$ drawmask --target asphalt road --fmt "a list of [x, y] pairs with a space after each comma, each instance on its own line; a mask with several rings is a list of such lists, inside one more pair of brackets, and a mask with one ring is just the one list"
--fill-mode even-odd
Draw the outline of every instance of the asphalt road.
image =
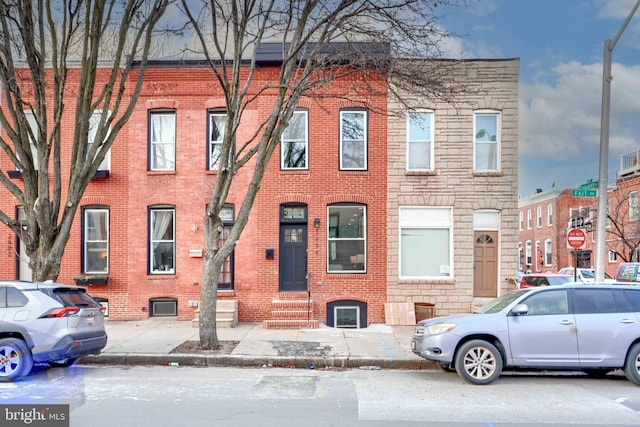
[[28, 379], [15, 383], [0, 383], [0, 403], [70, 404], [70, 426], [112, 427], [169, 426], [279, 426], [519, 426], [640, 426], [640, 387], [631, 384], [621, 376], [593, 379], [577, 374], [506, 374], [490, 386], [474, 386], [463, 381], [455, 374], [438, 371], [418, 371], [359, 369], [341, 370], [315, 370], [268, 368], [205, 368], [172, 366], [132, 367], [78, 365], [70, 368], [43, 370]]

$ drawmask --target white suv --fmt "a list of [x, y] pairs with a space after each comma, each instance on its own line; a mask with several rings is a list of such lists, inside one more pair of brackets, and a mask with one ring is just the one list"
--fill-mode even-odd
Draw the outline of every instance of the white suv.
[[69, 366], [79, 358], [91, 354], [98, 354], [106, 346], [107, 338], [104, 326], [104, 307], [87, 293], [84, 288], [51, 282], [39, 283], [20, 281], [0, 281], [0, 381], [12, 380], [29, 374], [35, 362], [48, 364], [52, 366]]

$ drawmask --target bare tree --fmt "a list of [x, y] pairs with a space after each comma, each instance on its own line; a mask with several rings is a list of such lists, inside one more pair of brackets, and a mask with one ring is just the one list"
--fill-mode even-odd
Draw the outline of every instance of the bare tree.
[[[192, 0], [182, 0], [182, 6], [192, 25], [196, 41], [190, 46], [194, 53], [204, 56], [224, 93], [226, 105], [226, 122], [219, 156], [220, 164], [205, 217], [205, 242], [206, 248], [199, 313], [200, 343], [202, 348], [211, 349], [219, 345], [216, 330], [215, 313], [219, 271], [225, 260], [232, 252], [247, 222], [268, 163], [301, 98], [327, 96], [321, 89], [335, 82], [357, 73], [365, 77], [370, 73], [385, 76], [394, 84], [384, 88], [392, 93], [409, 91], [416, 96], [445, 98], [456, 91], [457, 85], [444, 83], [446, 61], [438, 63], [427, 61], [440, 56], [439, 45], [448, 34], [437, 23], [439, 10], [450, 5], [452, 1], [428, 0], [305, 0], [301, 1], [255, 0], [216, 0], [204, 1], [196, 6]], [[222, 222], [219, 215], [224, 206], [233, 178], [251, 158], [255, 161], [250, 183], [229, 236], [221, 243]], [[266, 93], [274, 100], [271, 112], [258, 126], [251, 138], [239, 141], [237, 134], [244, 112]], [[256, 55], [269, 42], [280, 68], [277, 78], [270, 82], [256, 82]], [[366, 78], [352, 79], [351, 93], [370, 94], [376, 90]], [[399, 63], [396, 58], [411, 59]]]
[[[21, 182], [13, 182], [4, 171], [0, 171], [0, 183], [17, 199], [24, 210], [26, 227], [11, 215], [0, 211], [0, 221], [14, 231], [24, 243], [35, 280], [56, 279], [59, 273], [61, 260], [80, 199], [121, 129], [131, 115], [139, 94], [156, 26], [171, 0], [5, 0], [0, 3], [0, 76], [4, 101], [0, 116], [3, 133], [0, 139], [0, 147], [21, 175]], [[63, 138], [62, 117], [74, 114], [72, 148]], [[67, 171], [62, 168], [61, 152], [71, 151], [70, 167]], [[88, 136], [91, 129], [94, 143], [89, 144]], [[127, 81], [133, 81], [133, 88], [127, 87]], [[135, 70], [132, 61], [138, 61]], [[68, 179], [67, 189], [62, 187]]]
[[638, 206], [638, 192], [632, 188], [622, 188], [618, 187], [617, 191], [609, 192], [607, 219], [607, 240], [606, 247], [610, 250], [614, 250], [623, 262], [630, 262], [638, 260], [638, 251], [640, 251], [640, 212]]

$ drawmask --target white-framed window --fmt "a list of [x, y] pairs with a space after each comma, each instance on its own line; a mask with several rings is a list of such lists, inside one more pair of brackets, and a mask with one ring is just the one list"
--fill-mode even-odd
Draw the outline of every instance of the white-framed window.
[[[92, 115], [89, 120], [89, 128], [87, 149], [87, 153], [90, 151], [95, 141], [97, 130], [101, 117], [103, 111], [96, 110]], [[99, 171], [110, 171], [110, 149], [109, 149], [99, 167], [98, 168]]]
[[150, 170], [154, 171], [171, 170], [175, 170], [176, 117], [176, 111], [151, 111], [149, 116], [150, 126], [149, 134], [150, 152]]
[[541, 228], [542, 226], [542, 207], [540, 206], [538, 206], [536, 210], [536, 222], [537, 228]]
[[547, 224], [548, 226], [552, 226], [553, 224], [553, 206], [550, 202], [547, 206]]
[[300, 170], [308, 169], [308, 112], [304, 110], [294, 112], [286, 129], [283, 131], [281, 139], [281, 170]]
[[345, 204], [328, 205], [327, 210], [328, 245], [327, 256], [328, 273], [366, 273], [366, 206], [359, 204]]
[[83, 253], [82, 272], [86, 274], [108, 274], [109, 268], [109, 209], [102, 207], [87, 207], [83, 209], [83, 239], [82, 243], [83, 249]]
[[521, 210], [519, 213], [519, 229], [521, 232], [524, 228], [524, 214]]
[[493, 111], [478, 111], [474, 113], [474, 171], [498, 171], [500, 168], [500, 129], [501, 125], [500, 120], [500, 113]]
[[528, 210], [527, 211], [527, 229], [531, 229], [532, 227], [532, 213], [530, 209]]
[[547, 239], [544, 243], [544, 266], [547, 267], [551, 266], [554, 263], [552, 262], [553, 258], [552, 241], [551, 239]]
[[150, 229], [149, 250], [150, 255], [149, 264], [149, 269], [151, 274], [175, 274], [175, 208], [171, 207], [151, 207], [149, 213]]
[[[29, 138], [31, 152], [33, 163], [34, 170], [38, 170], [38, 160], [36, 140], [38, 133], [38, 125], [33, 111], [29, 110], [25, 110], [24, 112], [26, 120], [28, 124], [31, 131]], [[16, 153], [19, 160], [20, 156]]]
[[209, 111], [208, 136], [208, 159], [207, 170], [218, 170], [220, 165], [220, 158], [225, 131], [226, 121], [226, 113], [217, 111]]
[[639, 216], [638, 193], [637, 191], [631, 191], [633, 192], [629, 192], [629, 220], [634, 221], [638, 220]]
[[608, 253], [608, 262], [613, 263], [617, 262], [617, 252], [614, 250], [609, 250]]
[[410, 171], [426, 171], [433, 170], [433, 131], [434, 115], [432, 111], [409, 111], [407, 119], [407, 131], [406, 168]]
[[335, 328], [360, 328], [360, 307], [356, 306], [335, 306], [334, 310]]
[[523, 270], [523, 251], [522, 242], [518, 242], [518, 270], [521, 271]]
[[363, 110], [344, 110], [340, 112], [340, 170], [367, 170], [367, 111]]
[[448, 278], [453, 276], [453, 230], [452, 207], [399, 207], [399, 232], [400, 236], [399, 261], [399, 277], [405, 279]]
[[532, 242], [530, 241], [526, 241], [525, 246], [525, 258], [526, 256], [525, 264], [529, 267], [532, 263]]

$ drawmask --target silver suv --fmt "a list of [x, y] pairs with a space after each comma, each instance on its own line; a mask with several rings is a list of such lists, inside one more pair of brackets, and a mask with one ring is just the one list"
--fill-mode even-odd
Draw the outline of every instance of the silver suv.
[[415, 329], [411, 344], [412, 351], [422, 358], [433, 361], [445, 371], [456, 371], [466, 381], [476, 384], [490, 384], [499, 377], [504, 367], [517, 368], [579, 370], [593, 376], [603, 376], [615, 369], [623, 369], [629, 381], [640, 386], [640, 287], [620, 284], [572, 284], [555, 287], [543, 287], [519, 289], [497, 298], [471, 314], [428, 319], [419, 322]]
[[22, 281], [0, 281], [0, 381], [12, 380], [29, 374], [35, 362], [48, 364], [52, 366], [69, 366], [79, 358], [91, 354], [98, 354], [106, 346], [107, 338], [104, 326], [103, 306], [88, 294], [84, 288], [51, 282], [37, 283]]

